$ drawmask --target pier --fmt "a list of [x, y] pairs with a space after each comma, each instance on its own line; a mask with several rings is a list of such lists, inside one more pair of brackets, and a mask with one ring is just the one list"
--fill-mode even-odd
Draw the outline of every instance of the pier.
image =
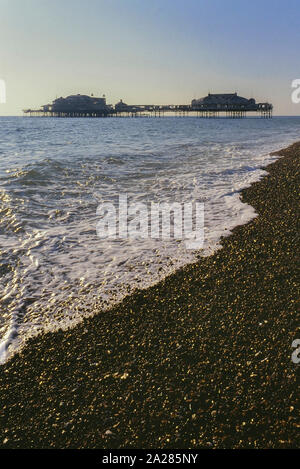
[[255, 115], [262, 118], [272, 118], [273, 109], [273, 105], [267, 102], [258, 103], [252, 98], [249, 99], [238, 96], [236, 92], [228, 94], [208, 94], [206, 97], [192, 100], [191, 104], [183, 105], [128, 105], [121, 100], [115, 105], [107, 105], [105, 97], [97, 98], [93, 96], [81, 95], [72, 95], [65, 98], [62, 97], [55, 100], [50, 104], [45, 105], [38, 109], [24, 109], [24, 115], [32, 117], [92, 118], [117, 117], [161, 117], [172, 114], [178, 117], [184, 117], [190, 115], [208, 119], [222, 117], [237, 119], [244, 118], [249, 115]]

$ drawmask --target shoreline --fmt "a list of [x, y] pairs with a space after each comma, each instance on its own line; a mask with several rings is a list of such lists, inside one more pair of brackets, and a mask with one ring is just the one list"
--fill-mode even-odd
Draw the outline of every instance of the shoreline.
[[69, 330], [50, 333], [29, 340], [26, 347], [0, 368], [1, 407], [4, 411], [0, 421], [0, 447], [11, 448], [208, 448], [250, 448], [297, 447], [296, 392], [296, 365], [291, 362], [291, 343], [296, 337], [297, 254], [295, 241], [298, 235], [297, 218], [293, 214], [298, 208], [300, 142], [274, 154], [284, 156], [264, 168], [268, 174], [241, 192], [241, 200], [253, 206], [258, 216], [246, 224], [235, 227], [230, 236], [222, 239], [222, 249], [196, 263], [187, 265], [157, 284], [128, 297], [108, 311], [99, 312]]
[[[232, 186], [232, 191], [224, 195], [231, 199], [231, 211], [235, 213], [235, 217], [231, 217], [225, 222], [225, 218], [217, 237], [212, 236], [205, 247], [196, 253], [194, 251], [194, 258], [186, 258], [179, 250], [177, 259], [171, 258], [170, 264], [165, 264], [166, 269], [161, 272], [161, 264], [167, 263], [170, 257], [160, 260], [156, 266], [156, 270], [152, 271], [150, 277], [148, 271], [148, 277], [139, 278], [132, 284], [128, 283], [120, 284], [120, 288], [118, 294], [114, 293], [102, 302], [98, 300], [94, 305], [89, 304], [90, 313], [69, 319], [65, 324], [62, 318], [47, 327], [39, 324], [32, 328], [24, 328], [24, 324], [18, 324], [18, 309], [13, 313], [10, 323], [0, 341], [0, 366], [10, 361], [14, 355], [19, 353], [25, 348], [28, 341], [29, 340], [40, 335], [55, 332], [60, 329], [67, 330], [74, 327], [81, 322], [83, 318], [94, 317], [93, 311], [99, 311], [110, 310], [123, 302], [125, 298], [134, 294], [138, 291], [147, 289], [161, 282], [166, 278], [188, 265], [197, 262], [200, 258], [213, 255], [217, 250], [222, 248], [220, 241], [223, 237], [227, 237], [231, 235], [233, 229], [237, 226], [243, 225], [249, 222], [257, 215], [254, 209], [251, 205], [242, 203], [239, 196], [242, 190], [249, 187], [267, 174], [264, 168], [275, 160], [271, 156], [276, 154], [273, 149], [279, 150], [275, 147], [258, 155], [264, 160], [260, 162], [260, 166], [251, 167], [249, 179], [245, 181], [237, 187]], [[83, 293], [79, 296], [86, 299], [82, 302], [83, 309], [87, 299]], [[238, 202], [232, 202], [235, 196], [237, 196]], [[296, 142], [285, 142], [288, 146]], [[23, 303], [27, 304], [28, 300], [25, 298]], [[251, 174], [254, 168], [254, 176]], [[72, 312], [72, 306], [68, 309]], [[142, 280], [143, 285], [139, 284]], [[228, 205], [228, 201], [224, 206]]]

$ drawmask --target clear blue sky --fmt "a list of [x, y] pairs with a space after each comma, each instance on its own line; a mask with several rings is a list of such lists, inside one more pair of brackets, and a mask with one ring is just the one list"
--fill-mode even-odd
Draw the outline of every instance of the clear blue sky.
[[300, 0], [72, 0], [0, 0], [0, 79], [5, 79], [7, 87], [7, 104], [0, 104], [0, 114], [19, 114], [24, 107], [37, 107], [51, 101], [57, 96], [78, 93], [101, 95], [105, 92], [108, 103], [115, 103], [120, 98], [129, 103], [189, 103], [193, 97], [201, 97], [209, 92], [225, 92], [236, 91], [245, 96], [273, 102], [277, 114], [300, 114], [300, 105], [291, 104], [291, 81], [300, 77], [298, 46], [300, 42]]

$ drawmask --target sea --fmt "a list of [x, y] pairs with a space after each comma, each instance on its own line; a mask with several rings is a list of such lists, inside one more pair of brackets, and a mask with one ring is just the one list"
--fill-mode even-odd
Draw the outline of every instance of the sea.
[[[29, 337], [45, 332], [72, 327], [84, 318], [109, 308], [136, 290], [153, 285], [179, 268], [211, 254], [220, 247], [220, 237], [229, 235], [235, 226], [246, 223], [257, 216], [254, 209], [240, 200], [240, 191], [265, 175], [264, 167], [278, 157], [269, 154], [300, 139], [300, 117], [289, 117], [230, 119], [203, 119], [195, 117], [169, 117], [157, 118], [60, 118], [0, 117], [0, 363], [4, 363], [23, 347]], [[158, 237], [100, 238], [97, 229], [99, 215], [98, 206], [109, 203], [116, 206], [120, 196], [125, 196], [130, 204], [168, 203], [201, 203], [204, 207], [204, 242], [201, 248], [188, 250], [184, 240]]]

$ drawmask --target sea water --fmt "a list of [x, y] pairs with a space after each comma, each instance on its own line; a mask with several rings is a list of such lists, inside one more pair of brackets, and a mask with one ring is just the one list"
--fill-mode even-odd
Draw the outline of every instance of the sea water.
[[[218, 249], [220, 237], [229, 235], [233, 227], [247, 222], [257, 215], [250, 205], [241, 203], [239, 191], [267, 173], [261, 168], [275, 159], [270, 153], [298, 140], [300, 136], [300, 118], [203, 119], [194, 117], [78, 119], [11, 117], [1, 117], [0, 122], [0, 360], [3, 362], [22, 346], [27, 338], [41, 332], [72, 326], [83, 318], [112, 305], [137, 288], [144, 288], [157, 282], [176, 269]], [[197, 250], [186, 249], [185, 243], [174, 239], [100, 239], [97, 235], [97, 207], [104, 202], [116, 204], [119, 195], [126, 195], [130, 203], [199, 202], [204, 203], [205, 228], [203, 249]]]

